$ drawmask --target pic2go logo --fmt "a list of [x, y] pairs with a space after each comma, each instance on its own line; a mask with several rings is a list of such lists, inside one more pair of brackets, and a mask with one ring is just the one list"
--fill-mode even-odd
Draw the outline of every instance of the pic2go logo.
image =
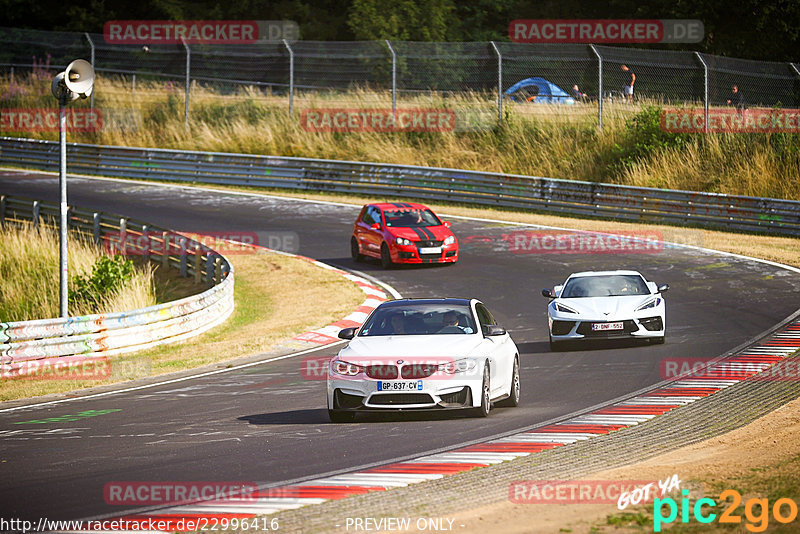
[[[762, 532], [768, 529], [770, 510], [774, 519], [779, 523], [786, 524], [794, 521], [797, 517], [798, 511], [797, 504], [789, 498], [781, 498], [775, 501], [771, 509], [767, 498], [751, 498], [744, 504], [744, 514], [747, 521], [745, 528], [751, 532]], [[692, 506], [688, 497], [689, 491], [684, 488], [680, 506], [681, 522], [685, 524], [690, 522], [690, 512], [698, 523], [708, 524], [717, 519], [717, 514], [703, 507], [713, 508], [717, 506], [717, 502], [709, 498], [703, 498], [696, 500]], [[675, 500], [671, 498], [655, 498], [654, 503], [654, 532], [661, 532], [664, 524], [673, 523], [677, 519], [679, 508]], [[727, 508], [719, 515], [718, 522], [726, 524], [742, 524], [742, 517], [734, 512], [740, 507], [742, 499], [741, 494], [735, 490], [729, 489], [722, 492], [719, 497], [720, 505], [727, 504]], [[665, 507], [669, 510], [665, 517]], [[729, 497], [732, 501], [727, 503]]]

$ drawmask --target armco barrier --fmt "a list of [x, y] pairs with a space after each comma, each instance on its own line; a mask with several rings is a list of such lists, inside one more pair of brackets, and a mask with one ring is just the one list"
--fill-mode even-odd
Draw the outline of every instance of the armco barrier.
[[[195, 336], [221, 323], [232, 313], [234, 306], [234, 272], [228, 260], [208, 247], [188, 238], [176, 239], [174, 233], [141, 222], [102, 213], [70, 208], [68, 217], [70, 230], [100, 244], [119, 243], [119, 239], [126, 239], [127, 246], [119, 249], [127, 253], [132, 245], [138, 248], [149, 246], [149, 260], [160, 262], [164, 266], [180, 269], [182, 274], [204, 280], [209, 288], [204, 292], [179, 300], [136, 310], [124, 312], [18, 322], [0, 323], [0, 368], [4, 377], [14, 376], [24, 367], [30, 367], [31, 360], [59, 357], [110, 355], [134, 351]], [[36, 225], [57, 223], [59, 215], [58, 205], [0, 195], [0, 225], [17, 224], [27, 221]]]
[[[536, 210], [572, 215], [603, 217], [632, 221], [667, 223], [794, 236], [800, 235], [800, 201], [659, 189], [452, 169], [315, 159], [76, 144], [68, 144], [69, 172], [116, 177], [253, 186], [427, 199]], [[57, 142], [1, 137], [0, 142], [0, 165], [57, 171], [59, 148]]]

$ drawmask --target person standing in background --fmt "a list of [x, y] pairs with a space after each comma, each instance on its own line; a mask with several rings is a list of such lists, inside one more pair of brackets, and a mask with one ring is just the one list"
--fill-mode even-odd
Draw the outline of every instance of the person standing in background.
[[629, 75], [629, 79], [623, 89], [624, 94], [628, 102], [632, 102], [633, 98], [634, 85], [636, 78], [635, 73], [632, 72], [628, 66], [622, 64], [621, 69], [625, 75]]

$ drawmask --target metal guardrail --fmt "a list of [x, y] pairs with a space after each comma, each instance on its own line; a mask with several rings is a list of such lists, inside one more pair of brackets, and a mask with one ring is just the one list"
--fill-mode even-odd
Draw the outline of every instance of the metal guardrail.
[[[0, 367], [3, 377], [12, 377], [30, 369], [32, 360], [59, 358], [66, 362], [98, 356], [106, 356], [134, 351], [195, 336], [223, 322], [233, 311], [234, 274], [232, 265], [226, 258], [201, 243], [140, 221], [71, 207], [68, 216], [70, 231], [124, 254], [135, 252], [166, 267], [176, 268], [185, 276], [194, 276], [197, 281], [204, 280], [210, 288], [199, 294], [175, 301], [135, 310], [123, 312], [17, 322], [0, 323]], [[57, 225], [59, 216], [58, 205], [1, 195], [0, 200], [0, 225], [32, 222], [37, 228], [40, 224]]]
[[[612, 218], [629, 221], [675, 224], [792, 236], [800, 236], [800, 201], [650, 188], [452, 169], [359, 162], [143, 148], [118, 147], [83, 144], [68, 144], [69, 172], [105, 176], [181, 182], [193, 182], [415, 198], [534, 210], [571, 215]], [[56, 142], [3, 137], [0, 141], [0, 164], [35, 169], [58, 170], [58, 146]]]

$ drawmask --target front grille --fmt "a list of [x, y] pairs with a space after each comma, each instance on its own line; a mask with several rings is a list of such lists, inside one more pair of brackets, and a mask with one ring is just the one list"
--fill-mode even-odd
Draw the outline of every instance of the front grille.
[[[576, 331], [578, 333], [588, 337], [596, 337], [600, 338], [605, 337], [612, 337], [629, 334], [638, 330], [637, 326], [633, 320], [623, 320], [623, 330], [592, 331], [591, 326], [593, 324], [606, 323], [602, 321], [596, 322], [581, 322]], [[620, 321], [611, 321], [615, 323]]]
[[552, 327], [552, 335], [567, 335], [571, 330], [577, 322], [573, 321], [553, 320]]
[[398, 376], [398, 371], [396, 365], [370, 365], [366, 367], [366, 374], [369, 378], [378, 379], [396, 379]]
[[435, 254], [419, 254], [421, 260], [433, 260], [440, 259], [442, 255], [441, 253], [437, 253]]
[[465, 406], [471, 406], [471, 396], [469, 387], [466, 386], [458, 391], [440, 395], [441, 400], [443, 404]]
[[643, 327], [649, 331], [658, 331], [663, 330], [663, 322], [660, 316], [655, 316], [657, 317], [652, 317], [641, 319], [639, 321]]
[[417, 393], [394, 393], [390, 394], [375, 394], [370, 399], [370, 403], [376, 405], [390, 406], [401, 405], [428, 404], [433, 404], [433, 399], [429, 394]]
[[363, 406], [363, 397], [344, 393], [342, 391], [337, 389], [335, 392], [334, 397], [335, 406], [338, 408], [357, 408]]
[[403, 379], [417, 379], [426, 378], [435, 373], [438, 369], [438, 365], [428, 364], [413, 364], [409, 365], [402, 366], [401, 373]]
[[426, 240], [422, 240], [415, 243], [416, 244], [418, 248], [423, 247], [438, 247], [442, 246], [443, 241]]

